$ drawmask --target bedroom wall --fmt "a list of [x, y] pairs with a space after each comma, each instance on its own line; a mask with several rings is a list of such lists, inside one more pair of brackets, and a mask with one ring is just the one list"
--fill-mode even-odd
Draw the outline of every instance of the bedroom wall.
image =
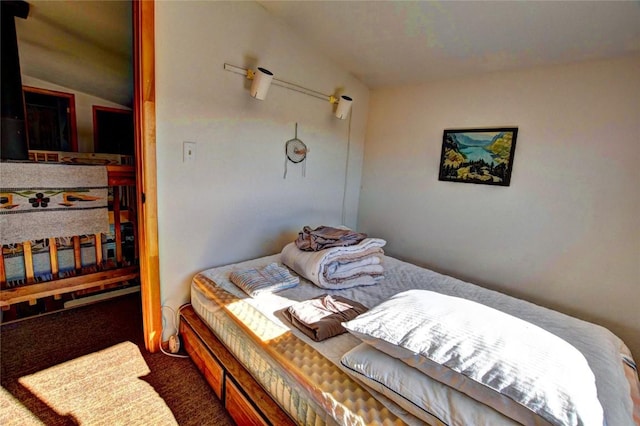
[[78, 148], [78, 152], [94, 152], [93, 123], [93, 105], [115, 108], [126, 110], [131, 110], [131, 108], [72, 89], [65, 87], [23, 74], [22, 77], [22, 85], [74, 94], [75, 99]]
[[[160, 251], [161, 303], [175, 308], [188, 300], [190, 282], [194, 274], [204, 269], [279, 252], [286, 243], [293, 240], [304, 225], [339, 224], [343, 222], [343, 201], [348, 144], [350, 149], [344, 223], [355, 227], [369, 90], [301, 40], [255, 2], [156, 2], [156, 95], [159, 247]], [[258, 101], [249, 96], [249, 81], [242, 76], [223, 70], [224, 63], [254, 69], [258, 65], [271, 70], [277, 78], [329, 94], [341, 87], [354, 98], [352, 121], [335, 119], [330, 102], [272, 85], [265, 101]], [[310, 149], [306, 163], [306, 176], [302, 176], [302, 166], [289, 163], [287, 179], [283, 179], [285, 161], [284, 150], [286, 141], [294, 138], [296, 121], [298, 125], [298, 136]], [[193, 164], [183, 163], [183, 141], [196, 141], [196, 158]]]
[[[640, 189], [640, 57], [489, 75], [470, 79], [372, 91], [367, 133], [358, 223], [359, 230], [388, 239], [387, 253], [478, 284], [538, 303], [608, 327], [625, 340], [636, 356], [640, 359]], [[519, 127], [510, 187], [443, 182], [437, 181], [443, 129], [510, 126]]]

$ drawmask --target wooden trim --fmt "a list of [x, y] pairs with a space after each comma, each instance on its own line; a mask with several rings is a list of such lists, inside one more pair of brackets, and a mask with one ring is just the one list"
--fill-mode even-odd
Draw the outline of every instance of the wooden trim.
[[0, 294], [0, 307], [8, 306], [12, 304], [39, 299], [43, 297], [54, 296], [58, 294], [71, 292], [134, 279], [139, 276], [138, 267], [133, 265], [133, 267], [123, 268], [82, 275], [29, 285], [3, 290]]
[[[77, 127], [75, 100], [75, 95], [71, 93], [61, 92], [53, 90], [23, 85], [23, 92], [28, 92], [60, 97], [67, 98], [69, 102], [69, 113], [68, 111], [70, 127], [71, 151], [74, 152], [78, 152]], [[26, 102], [25, 104], [25, 118], [26, 116]]]
[[131, 114], [134, 112], [131, 110], [120, 108], [110, 107], [98, 105], [94, 105], [93, 104], [92, 109], [94, 116], [94, 125], [95, 123], [95, 112], [98, 111], [103, 111], [117, 113], [127, 114]]
[[138, 210], [138, 227], [140, 258], [142, 308], [145, 346], [151, 352], [157, 352], [160, 347], [162, 327], [159, 264], [157, 201], [156, 169], [155, 105], [155, 1], [133, 1], [134, 69], [134, 111], [136, 175], [138, 179], [136, 194]]
[[123, 165], [107, 165], [108, 181], [108, 186], [134, 186], [136, 183], [135, 170], [135, 166]]
[[[255, 410], [271, 425], [291, 425], [295, 424], [289, 416], [273, 399], [241, 364], [198, 316], [190, 304], [180, 310], [180, 332], [183, 340], [188, 340], [185, 345], [191, 357], [193, 353], [192, 348], [211, 354], [211, 359], [215, 361], [215, 365], [207, 365], [206, 358], [199, 357], [195, 364], [202, 372], [204, 367], [212, 372], [218, 366], [223, 366], [225, 379], [230, 378]], [[244, 418], [242, 413], [230, 413], [233, 418]], [[226, 387], [224, 387], [222, 400], [226, 401]]]

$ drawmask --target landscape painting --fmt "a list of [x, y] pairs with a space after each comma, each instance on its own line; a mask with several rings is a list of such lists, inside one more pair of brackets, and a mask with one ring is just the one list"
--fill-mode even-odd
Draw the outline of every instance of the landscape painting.
[[439, 180], [447, 181], [508, 186], [509, 187], [518, 128], [487, 128], [483, 129], [470, 129], [448, 130], [444, 131], [439, 174]]

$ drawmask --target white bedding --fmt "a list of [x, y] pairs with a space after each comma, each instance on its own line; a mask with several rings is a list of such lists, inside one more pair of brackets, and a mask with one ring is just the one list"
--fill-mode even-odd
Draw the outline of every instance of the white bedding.
[[[535, 325], [473, 301], [425, 290], [410, 290], [398, 294], [354, 319], [342, 324], [345, 328], [368, 344], [431, 377], [462, 392], [525, 425], [551, 424], [556, 425], [603, 425], [603, 412], [597, 396], [594, 376], [583, 355], [569, 343]], [[348, 353], [341, 362], [357, 370], [358, 366], [348, 363]]]
[[[347, 352], [360, 344], [360, 340], [349, 334], [345, 334], [320, 342], [315, 342], [293, 327], [279, 312], [294, 303], [316, 297], [324, 293], [337, 294], [359, 302], [371, 308], [399, 292], [416, 288], [424, 289], [475, 301], [502, 311], [536, 325], [567, 341], [583, 354], [595, 376], [598, 396], [604, 412], [605, 421], [608, 426], [622, 426], [633, 425], [633, 402], [630, 396], [631, 385], [624, 374], [622, 356], [632, 357], [622, 341], [605, 328], [517, 299], [464, 282], [387, 256], [384, 261], [386, 278], [377, 285], [336, 290], [323, 289], [302, 278], [298, 287], [285, 290], [276, 294], [266, 294], [256, 298], [248, 298], [245, 293], [229, 281], [230, 271], [263, 266], [280, 260], [280, 254], [208, 270], [201, 273], [261, 312], [279, 328], [290, 329], [295, 334], [344, 371], [349, 371], [340, 364], [341, 357]], [[471, 398], [455, 402], [462, 424], [495, 425], [495, 411], [483, 405], [489, 414], [485, 416], [478, 412], [477, 404], [470, 403]], [[374, 393], [397, 414], [404, 412], [379, 393]]]
[[382, 249], [387, 241], [377, 238], [366, 238], [356, 245], [334, 247], [323, 250], [309, 252], [300, 250], [293, 242], [288, 244], [284, 247], [280, 256], [281, 262], [302, 276], [306, 278], [318, 286], [328, 289], [342, 289], [359, 286], [376, 285], [383, 277], [384, 269], [381, 263], [384, 253]]
[[[344, 366], [349, 369], [355, 378], [370, 388], [382, 394], [414, 416], [430, 424], [437, 424], [438, 421], [446, 425], [516, 425], [516, 422], [496, 411], [487, 409], [483, 404], [472, 399], [463, 393], [425, 375], [421, 374], [409, 365], [365, 343], [361, 343], [343, 356], [342, 361]], [[466, 409], [455, 409], [451, 407], [463, 407]]]

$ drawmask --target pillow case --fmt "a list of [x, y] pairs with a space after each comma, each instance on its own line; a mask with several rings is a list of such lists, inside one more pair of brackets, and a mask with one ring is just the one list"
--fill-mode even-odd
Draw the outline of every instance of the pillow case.
[[594, 376], [583, 355], [569, 343], [537, 326], [497, 310], [472, 301], [425, 290], [410, 290], [398, 294], [343, 325], [350, 332], [365, 342], [421, 371], [429, 376], [462, 392], [523, 424], [549, 423], [566, 425], [581, 424], [603, 424], [603, 409], [598, 399]]
[[343, 355], [340, 362], [350, 375], [372, 389], [382, 394], [419, 419], [429, 424], [464, 425], [491, 425], [514, 426], [519, 424], [481, 403], [469, 398], [460, 392], [433, 379], [405, 363], [384, 353], [365, 343], [361, 343]]

